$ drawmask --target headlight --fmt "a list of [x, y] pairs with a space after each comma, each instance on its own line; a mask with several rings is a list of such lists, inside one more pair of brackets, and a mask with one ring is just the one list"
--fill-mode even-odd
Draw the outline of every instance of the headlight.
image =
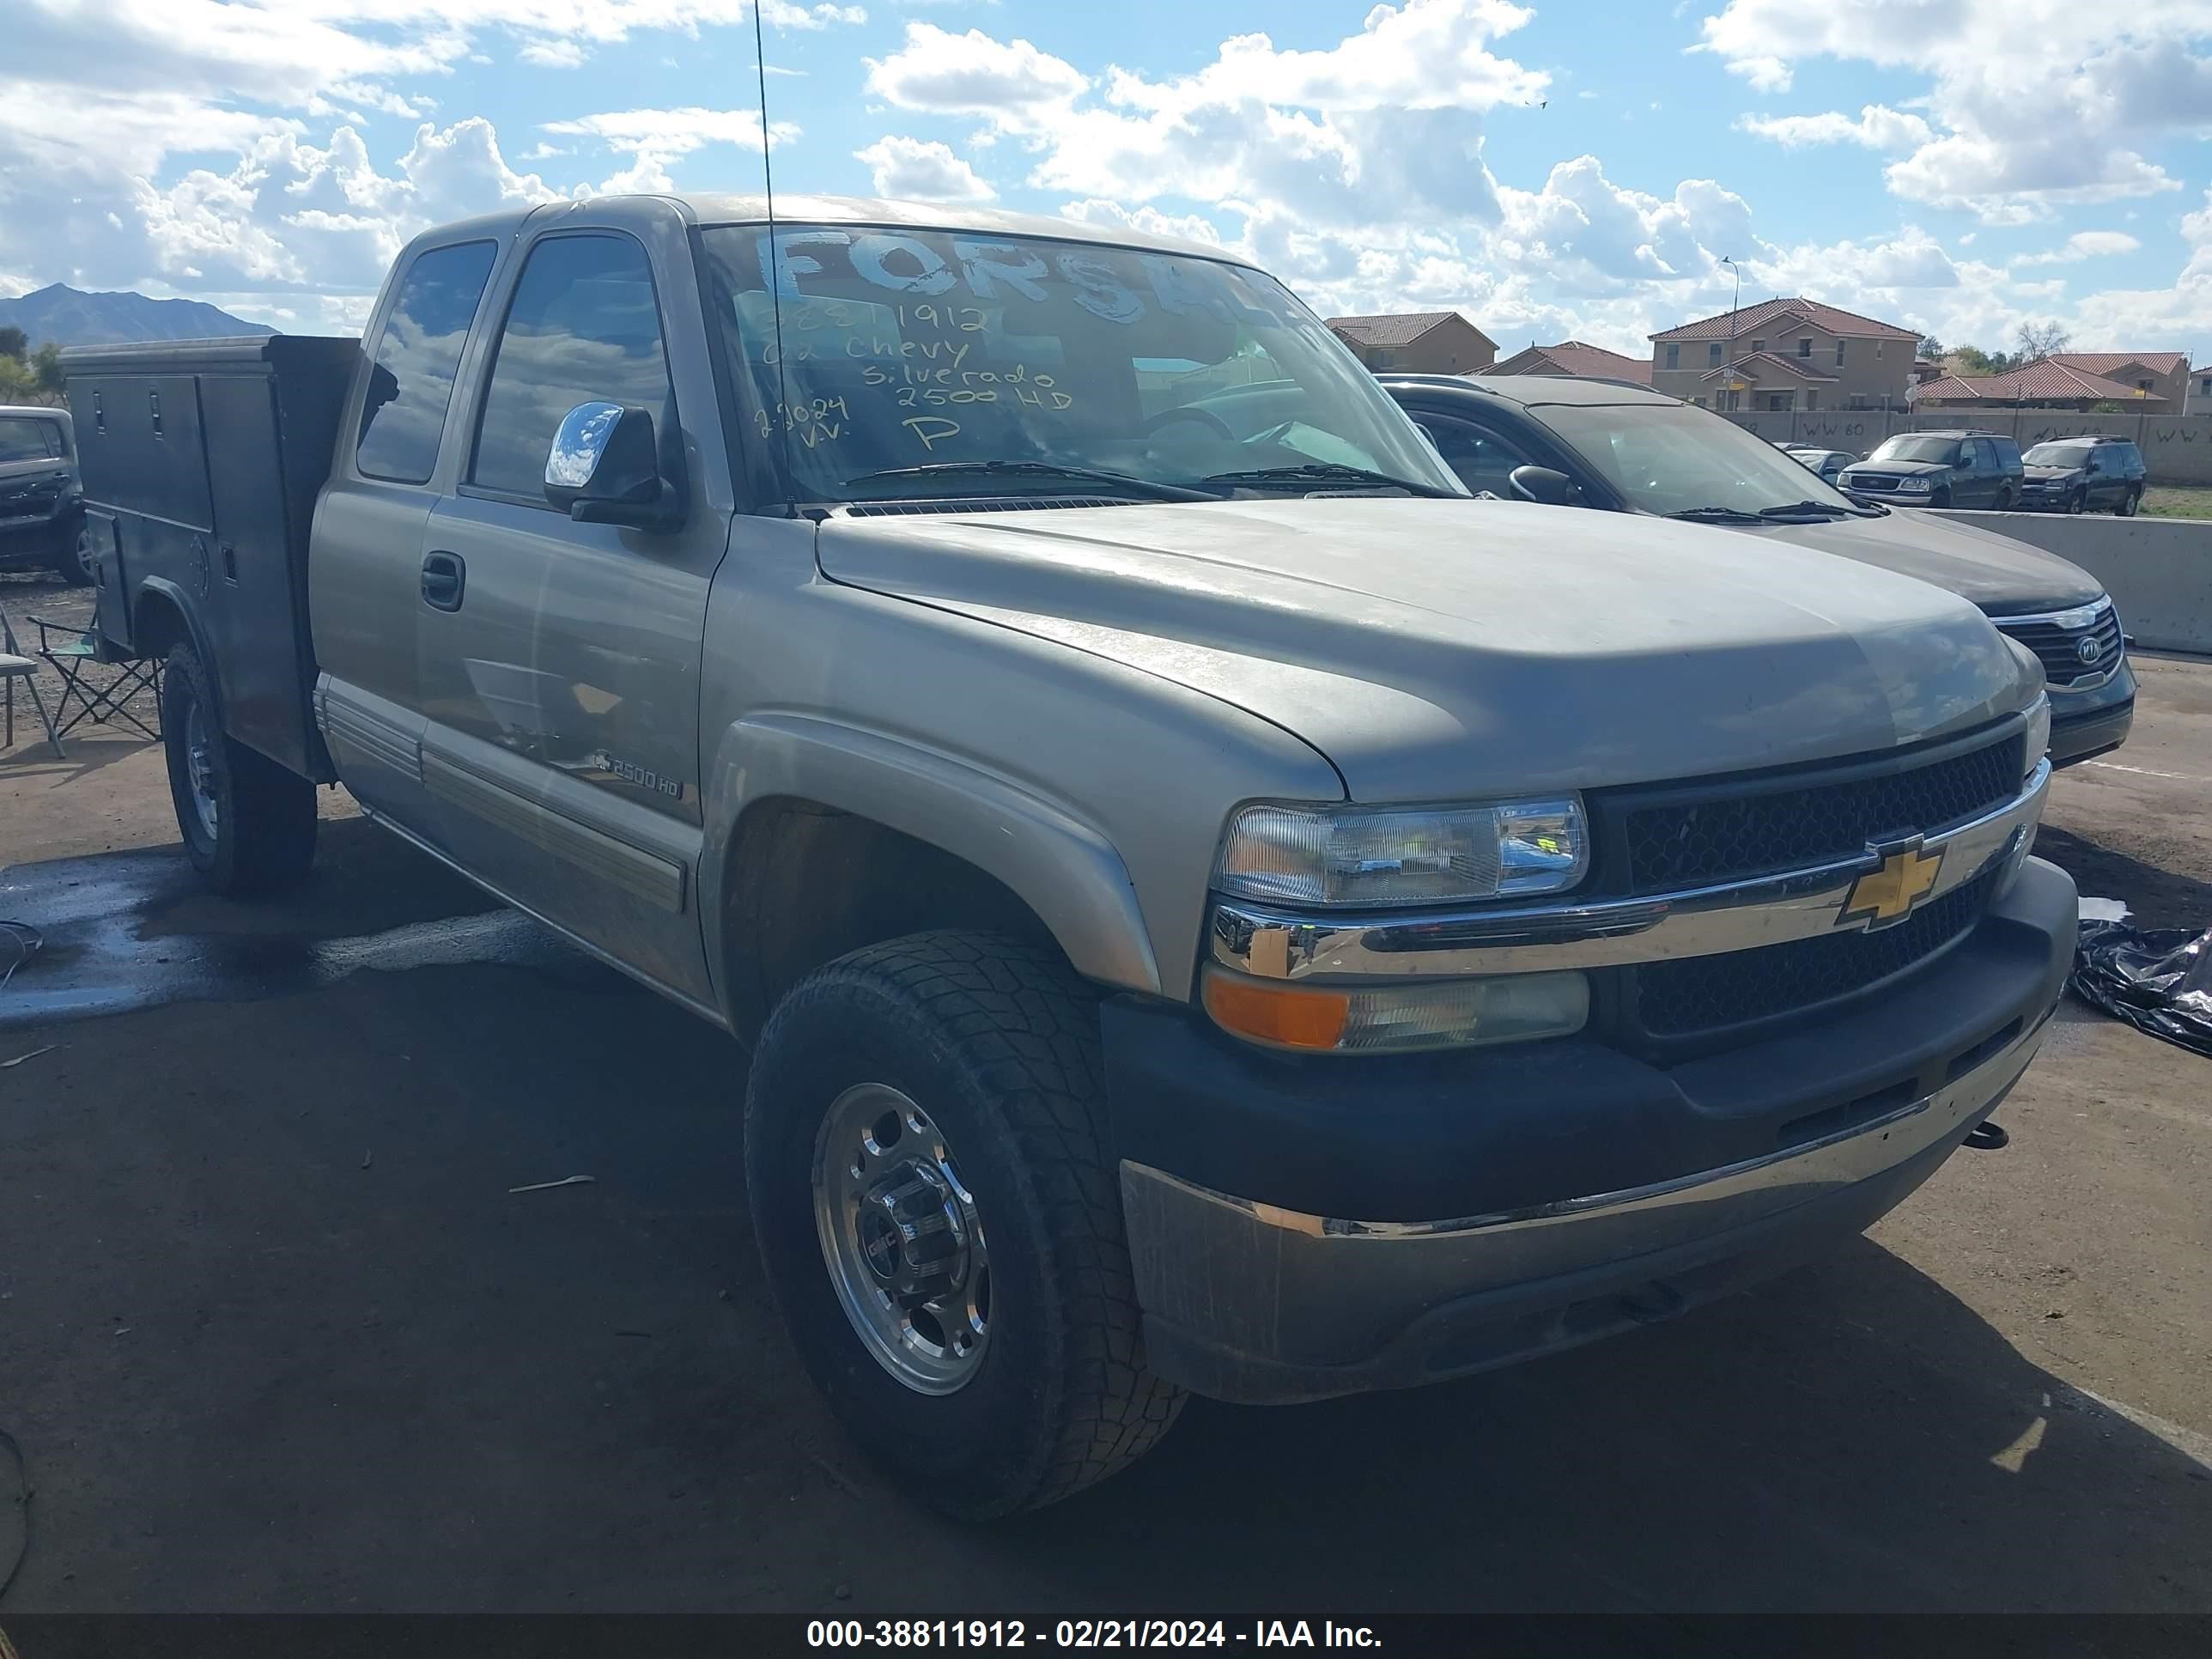
[[1230, 822], [1218, 863], [1216, 885], [1226, 894], [1292, 904], [1333, 906], [1390, 906], [1512, 897], [1562, 890], [1581, 880], [1589, 860], [1589, 837], [1580, 799], [1570, 796], [1475, 805], [1404, 808], [1255, 805], [1240, 809]]
[[2032, 774], [2048, 752], [2051, 726], [2051, 710], [2048, 695], [2039, 695], [2036, 702], [2027, 712], [2023, 776]]
[[1926, 477], [1909, 477], [1900, 479], [1898, 487], [1900, 491], [1910, 493], [1927, 493], [1932, 486]]

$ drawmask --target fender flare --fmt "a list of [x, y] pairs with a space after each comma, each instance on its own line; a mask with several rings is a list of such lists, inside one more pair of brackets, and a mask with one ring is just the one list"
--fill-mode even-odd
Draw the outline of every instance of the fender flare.
[[1101, 832], [1066, 806], [969, 762], [906, 739], [805, 714], [765, 710], [732, 723], [716, 744], [704, 806], [708, 833], [699, 873], [701, 916], [710, 963], [724, 961], [727, 856], [746, 811], [773, 799], [799, 799], [868, 819], [961, 859], [1002, 882], [1042, 921], [1079, 974], [1108, 986], [1158, 995], [1159, 971], [1133, 882], [1118, 852]]
[[223, 684], [223, 667], [218, 653], [214, 651], [196, 605], [177, 582], [163, 575], [141, 578], [131, 605], [131, 625], [134, 647], [141, 638], [140, 617], [142, 607], [149, 595], [160, 596], [180, 615], [187, 638], [199, 660], [216, 699], [217, 722], [228, 736], [226, 721], [227, 690]]

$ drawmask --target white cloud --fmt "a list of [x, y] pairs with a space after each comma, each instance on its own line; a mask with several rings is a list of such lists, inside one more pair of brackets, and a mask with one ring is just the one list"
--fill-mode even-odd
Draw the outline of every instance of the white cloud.
[[2091, 258], [2123, 254], [2137, 251], [2142, 246], [2138, 239], [2126, 233], [2108, 231], [2087, 231], [2072, 234], [2060, 247], [2037, 254], [2020, 256], [2011, 262], [2015, 267], [2077, 263]]
[[2144, 0], [2088, 18], [2075, 0], [1942, 0], [1935, 5], [1894, 0], [1728, 0], [1723, 10], [1704, 20], [1699, 50], [1714, 53], [1759, 91], [1787, 90], [1796, 66], [1826, 57], [1925, 76], [1927, 118], [1886, 111], [1874, 128], [1837, 115], [1752, 118], [1747, 127], [1784, 142], [1853, 142], [1907, 153], [1886, 172], [1889, 190], [1904, 199], [1973, 210], [1990, 223], [2021, 223], [2049, 217], [2059, 207], [2157, 194], [2179, 186], [2143, 149], [2159, 142], [2212, 135], [2212, 58], [2199, 49], [2212, 40], [2212, 13], [2201, 0]]
[[1218, 228], [1200, 215], [1170, 215], [1148, 205], [1131, 211], [1114, 201], [1091, 198], [1063, 204], [1059, 210], [1060, 216], [1081, 223], [1120, 229], [1131, 229], [1197, 242], [1218, 245], [1222, 240]]
[[957, 36], [927, 22], [908, 22], [902, 46], [885, 59], [867, 59], [866, 90], [898, 107], [939, 114], [972, 117], [1010, 131], [1030, 130], [1055, 110], [1064, 109], [1090, 88], [1091, 81], [1071, 64], [1021, 39], [1002, 42], [975, 28]]
[[1882, 151], [1909, 150], [1929, 142], [1933, 135], [1927, 123], [1918, 117], [1878, 105], [1867, 105], [1856, 120], [1836, 111], [1813, 115], [1765, 118], [1746, 115], [1737, 122], [1740, 129], [1792, 148], [1821, 144], [1848, 143]]
[[995, 190], [945, 143], [890, 135], [853, 154], [871, 169], [874, 193], [881, 197], [929, 201], [980, 202], [995, 198]]
[[[672, 163], [710, 144], [726, 143], [757, 152], [763, 147], [760, 113], [757, 109], [712, 109], [690, 106], [669, 109], [639, 109], [598, 113], [544, 124], [543, 130], [554, 135], [596, 138], [615, 151], [629, 153], [631, 164], [612, 174], [598, 186], [602, 193], [671, 191], [677, 186], [668, 170]], [[796, 125], [772, 121], [770, 137], [778, 147], [789, 143], [799, 134]]]

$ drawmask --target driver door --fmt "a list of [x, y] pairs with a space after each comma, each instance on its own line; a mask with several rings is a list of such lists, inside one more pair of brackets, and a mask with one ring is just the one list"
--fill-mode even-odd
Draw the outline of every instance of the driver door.
[[[659, 430], [684, 432], [671, 369], [656, 271], [645, 244], [621, 229], [576, 228], [567, 220], [526, 250], [480, 377], [472, 448], [428, 518], [417, 620], [425, 709], [424, 772], [446, 845], [464, 866], [534, 913], [683, 995], [710, 998], [695, 904], [702, 817], [699, 788], [699, 678], [708, 585], [726, 544], [729, 517], [710, 508], [694, 465], [684, 525], [668, 532], [574, 521], [546, 500], [543, 477], [554, 434], [568, 410], [599, 399], [647, 409]], [[714, 442], [711, 403], [696, 411]]]

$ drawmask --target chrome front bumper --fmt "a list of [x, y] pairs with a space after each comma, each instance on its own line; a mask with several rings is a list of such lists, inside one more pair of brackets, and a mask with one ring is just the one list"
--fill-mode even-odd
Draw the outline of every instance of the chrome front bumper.
[[2041, 1045], [2051, 1010], [2046, 1003], [2021, 1029], [1936, 1091], [1820, 1138], [1692, 1176], [1510, 1212], [1419, 1222], [1376, 1222], [1304, 1213], [1210, 1190], [1138, 1161], [1121, 1164], [1122, 1196], [1151, 1365], [1163, 1375], [1214, 1398], [1277, 1403], [1420, 1382], [1502, 1364], [1654, 1321], [1776, 1273], [1866, 1228], [1923, 1181], [2009, 1091]]

